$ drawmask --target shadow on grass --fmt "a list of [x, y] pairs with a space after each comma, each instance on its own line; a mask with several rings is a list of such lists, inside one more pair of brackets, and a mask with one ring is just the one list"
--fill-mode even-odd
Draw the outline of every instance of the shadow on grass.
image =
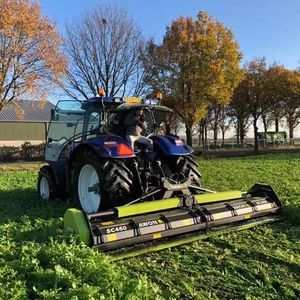
[[57, 201], [43, 201], [38, 199], [36, 189], [14, 189], [16, 190], [4, 191], [0, 191], [0, 224], [4, 223], [8, 221], [14, 221], [18, 222], [22, 217], [26, 216], [30, 219], [42, 218], [46, 220], [51, 218], [55, 218], [62, 217], [67, 207], [67, 204]]
[[35, 189], [18, 189], [10, 191], [0, 191], [0, 229], [1, 233], [6, 235], [8, 239], [18, 242], [31, 241], [41, 242], [48, 241], [52, 239], [59, 240], [64, 240], [66, 236], [63, 231], [62, 218], [67, 207], [65, 203], [60, 202], [42, 201], [38, 199]]
[[291, 204], [283, 205], [283, 213], [282, 213], [285, 219], [291, 223], [291, 224], [296, 226], [300, 226], [300, 203], [298, 204], [292, 203], [294, 204]]

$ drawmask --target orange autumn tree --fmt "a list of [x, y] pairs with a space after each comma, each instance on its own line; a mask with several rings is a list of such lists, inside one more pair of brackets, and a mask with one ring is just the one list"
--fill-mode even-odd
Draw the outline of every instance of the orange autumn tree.
[[45, 96], [54, 83], [58, 81], [65, 68], [65, 59], [60, 49], [62, 42], [59, 34], [56, 29], [55, 24], [41, 14], [41, 8], [38, 2], [26, 0], [1, 0], [0, 3], [0, 111], [5, 104], [13, 100], [17, 100], [22, 96], [31, 95], [37, 98]]
[[165, 104], [171, 107], [181, 116], [186, 128], [187, 144], [192, 145], [192, 129], [195, 125], [206, 117], [208, 106], [228, 103], [236, 86], [242, 78], [243, 74], [239, 66], [241, 55], [238, 44], [234, 38], [233, 33], [226, 27], [209, 16], [204, 12], [200, 12], [196, 19], [191, 17], [182, 17], [174, 21], [167, 29], [163, 41], [162, 45], [156, 45], [152, 42], [149, 42], [148, 51], [144, 56], [144, 62], [146, 74], [146, 80], [153, 90], [161, 90], [165, 95]]

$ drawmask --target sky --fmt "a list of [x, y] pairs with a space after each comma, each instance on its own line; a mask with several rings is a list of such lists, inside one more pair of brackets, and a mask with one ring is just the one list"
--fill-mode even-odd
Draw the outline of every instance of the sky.
[[[268, 63], [271, 64], [275, 62], [283, 64], [286, 68], [293, 69], [300, 67], [300, 0], [181, 0], [115, 0], [108, 3], [115, 3], [123, 7], [127, 10], [129, 15], [138, 25], [146, 38], [153, 38], [159, 44], [162, 40], [167, 26], [171, 24], [172, 20], [176, 19], [182, 16], [189, 17], [196, 17], [199, 11], [205, 11], [210, 15], [233, 31], [235, 38], [238, 42], [243, 56], [242, 64], [256, 57], [266, 57]], [[44, 14], [48, 15], [57, 24], [59, 31], [63, 34], [65, 30], [65, 24], [81, 16], [86, 10], [91, 9], [99, 4], [108, 2], [105, 0], [40, 0]], [[56, 103], [58, 99], [57, 95], [56, 97], [49, 99], [51, 102]], [[300, 136], [300, 127], [295, 132], [295, 136]]]
[[[157, 43], [161, 42], [166, 28], [173, 20], [183, 16], [191, 16], [195, 17], [199, 11], [203, 10], [232, 30], [243, 54], [243, 62], [250, 60], [255, 57], [265, 57], [269, 63], [277, 62], [282, 64], [291, 69], [296, 68], [300, 66], [300, 36], [299, 32], [300, 24], [300, 0], [189, 0], [116, 0], [112, 3], [116, 3], [125, 8], [141, 29], [146, 38], [153, 37]], [[94, 0], [40, 0], [44, 14], [48, 15], [52, 20], [56, 22], [60, 32], [64, 33], [65, 24], [79, 16], [86, 10], [94, 7], [98, 4], [105, 3], [108, 1]]]

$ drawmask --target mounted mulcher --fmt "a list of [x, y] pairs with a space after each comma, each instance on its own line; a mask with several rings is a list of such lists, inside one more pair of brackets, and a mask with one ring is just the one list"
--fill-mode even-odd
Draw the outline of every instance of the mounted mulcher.
[[[167, 199], [147, 201], [141, 203], [122, 206], [92, 214], [85, 213], [77, 209], [68, 209], [64, 217], [65, 229], [77, 232], [81, 241], [102, 251], [117, 249], [142, 243], [136, 246], [112, 252], [112, 255], [119, 259], [183, 244], [199, 240], [207, 237], [209, 233], [223, 233], [235, 230], [246, 229], [261, 224], [269, 223], [279, 219], [278, 214], [281, 208], [281, 203], [270, 186], [256, 184], [247, 192], [234, 191], [217, 193], [188, 195], [183, 187], [181, 196]], [[180, 187], [178, 183], [176, 190]]]
[[[101, 96], [84, 101], [60, 101], [52, 112], [51, 122], [48, 133], [45, 152], [48, 165], [41, 168], [38, 181], [39, 197], [43, 199], [59, 198], [72, 200], [75, 207], [67, 210], [64, 217], [65, 230], [77, 232], [80, 240], [103, 251], [114, 250], [115, 257], [122, 258], [177, 245], [201, 239], [211, 232], [227, 232], [277, 220], [282, 205], [271, 186], [256, 184], [247, 192], [234, 191], [218, 193], [201, 187], [200, 179], [201, 175], [192, 156], [193, 150], [174, 135], [162, 135], [163, 127], [168, 127], [169, 116], [172, 111], [168, 108], [160, 105], [157, 99], [143, 101], [136, 98], [130, 98], [125, 101], [121, 98], [110, 98]], [[140, 126], [143, 135], [133, 143], [128, 132], [128, 127]]]

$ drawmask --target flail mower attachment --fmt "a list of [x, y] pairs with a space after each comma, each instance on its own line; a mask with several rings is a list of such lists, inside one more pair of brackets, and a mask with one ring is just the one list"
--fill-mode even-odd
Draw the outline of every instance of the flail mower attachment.
[[102, 251], [114, 250], [111, 254], [115, 259], [119, 259], [137, 255], [142, 253], [154, 251], [199, 240], [207, 237], [209, 233], [223, 233], [252, 227], [256, 225], [272, 222], [278, 219], [281, 208], [281, 204], [273, 189], [266, 185], [256, 184], [247, 192], [234, 191], [214, 193], [206, 193], [159, 200], [150, 201], [123, 206], [93, 214], [88, 214], [76, 209], [68, 209], [65, 214], [64, 219], [65, 230], [75, 232], [79, 235], [80, 240], [90, 246], [95, 247]]

